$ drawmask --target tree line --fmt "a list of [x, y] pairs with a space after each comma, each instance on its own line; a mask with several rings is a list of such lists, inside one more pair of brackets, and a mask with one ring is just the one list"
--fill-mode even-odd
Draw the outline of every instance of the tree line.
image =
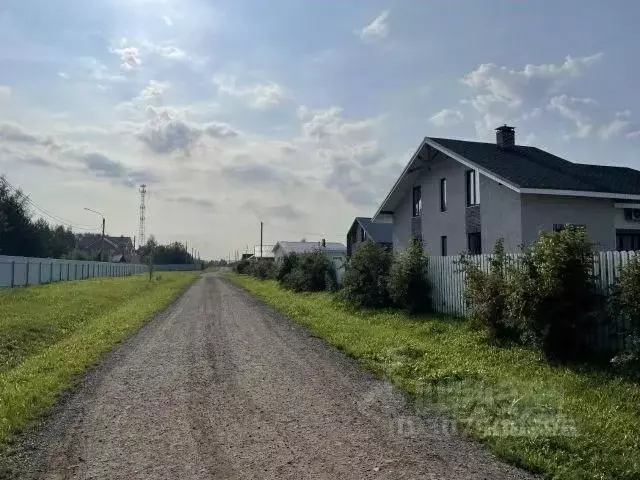
[[75, 245], [75, 237], [72, 230], [61, 225], [53, 226], [42, 219], [34, 219], [30, 210], [28, 197], [18, 189], [14, 189], [0, 176], [0, 254], [5, 255], [59, 258], [64, 258], [73, 252]]

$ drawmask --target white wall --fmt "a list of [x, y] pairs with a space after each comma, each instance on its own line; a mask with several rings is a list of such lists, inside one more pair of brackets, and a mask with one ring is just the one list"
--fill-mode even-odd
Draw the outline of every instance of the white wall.
[[595, 243], [599, 250], [616, 250], [615, 224], [617, 215], [613, 200], [581, 197], [567, 197], [551, 195], [522, 195], [522, 235], [524, 244], [528, 244], [536, 239], [538, 232], [542, 230], [549, 231], [553, 230], [554, 224], [564, 224], [569, 223], [585, 225], [587, 234], [590, 240]]
[[497, 240], [503, 238], [506, 252], [518, 252], [522, 243], [522, 211], [520, 194], [505, 186], [481, 174], [480, 179], [480, 208], [482, 253], [491, 253]]

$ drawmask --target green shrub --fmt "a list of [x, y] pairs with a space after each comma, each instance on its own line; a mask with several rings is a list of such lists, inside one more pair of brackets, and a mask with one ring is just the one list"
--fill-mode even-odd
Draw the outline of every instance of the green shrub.
[[342, 297], [352, 304], [364, 307], [384, 307], [390, 305], [390, 299], [388, 289], [388, 280], [392, 258], [391, 254], [385, 249], [380, 247], [374, 242], [369, 240], [360, 245], [352, 255], [347, 264], [342, 284]]
[[505, 253], [503, 239], [499, 239], [495, 244], [488, 273], [481, 269], [473, 256], [463, 256], [461, 260], [462, 268], [465, 274], [465, 282], [464, 297], [470, 312], [471, 319], [486, 329], [493, 340], [500, 340], [513, 339], [517, 337], [515, 330], [506, 317], [506, 304], [509, 293], [508, 272], [508, 259]]
[[276, 279], [282, 284], [287, 276], [292, 272], [297, 265], [299, 260], [298, 256], [294, 251], [284, 256], [277, 268]]
[[247, 274], [249, 273], [250, 263], [248, 259], [243, 259], [241, 260], [235, 264], [233, 268], [236, 273], [241, 274]]
[[269, 259], [254, 258], [250, 260], [250, 267], [248, 273], [257, 278], [263, 280], [268, 279], [272, 279], [276, 278], [276, 267], [273, 261]]
[[427, 278], [428, 266], [428, 259], [425, 254], [421, 243], [415, 239], [410, 242], [408, 249], [395, 255], [390, 270], [388, 285], [388, 289], [391, 300], [397, 305], [408, 310], [411, 315], [429, 310], [431, 304], [430, 299], [430, 286]]
[[319, 251], [297, 255], [297, 261], [289, 274], [285, 274], [282, 281], [282, 285], [295, 291], [306, 291], [311, 292], [328, 290], [337, 285], [335, 270], [331, 261], [324, 252]]
[[610, 301], [610, 309], [611, 317], [626, 327], [627, 343], [626, 350], [612, 360], [615, 365], [640, 371], [640, 257], [635, 255], [622, 270], [614, 286]]
[[509, 319], [518, 330], [524, 343], [540, 348], [549, 356], [560, 358], [569, 358], [578, 356], [586, 352], [585, 338], [592, 327], [598, 312], [599, 303], [592, 274], [593, 251], [583, 228], [569, 227], [559, 232], [541, 232], [535, 242], [529, 247], [525, 249], [521, 268], [515, 270], [509, 279], [507, 306], [507, 313]]

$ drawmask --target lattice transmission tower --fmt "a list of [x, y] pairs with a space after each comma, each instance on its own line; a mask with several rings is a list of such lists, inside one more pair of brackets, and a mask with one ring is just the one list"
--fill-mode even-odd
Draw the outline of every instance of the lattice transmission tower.
[[139, 189], [140, 197], [139, 235], [139, 244], [141, 247], [145, 245], [145, 233], [146, 211], [146, 200], [147, 186], [144, 184], [142, 184]]

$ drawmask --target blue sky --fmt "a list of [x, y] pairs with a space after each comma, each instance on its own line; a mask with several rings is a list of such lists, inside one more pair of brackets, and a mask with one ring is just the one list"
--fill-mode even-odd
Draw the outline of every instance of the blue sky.
[[147, 230], [163, 241], [183, 240], [197, 247], [204, 256], [222, 256], [258, 242], [259, 221], [264, 220], [266, 241], [326, 238], [341, 242], [354, 215], [371, 215], [424, 135], [493, 140], [494, 127], [506, 122], [517, 127], [518, 142], [534, 145], [578, 162], [640, 167], [640, 100], [635, 87], [638, 75], [636, 20], [640, 17], [640, 4], [624, 1], [419, 1], [317, 2], [298, 0], [103, 0], [99, 2], [5, 0], [0, 10], [0, 169], [11, 182], [22, 187], [38, 205], [75, 225], [89, 227], [98, 222], [83, 206], [105, 212], [110, 234], [137, 234], [137, 184], [147, 182], [150, 193]]

